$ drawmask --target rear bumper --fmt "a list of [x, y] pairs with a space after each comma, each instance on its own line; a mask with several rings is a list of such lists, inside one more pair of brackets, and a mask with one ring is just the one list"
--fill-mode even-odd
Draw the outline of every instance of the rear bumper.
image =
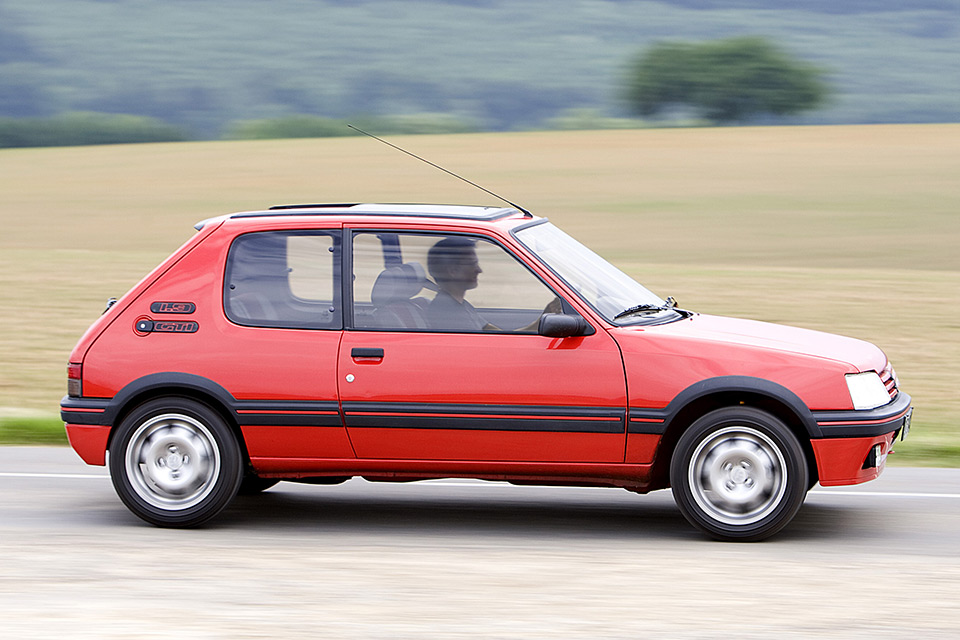
[[90, 465], [102, 466], [106, 465], [106, 451], [110, 433], [110, 427], [95, 425], [79, 425], [66, 423], [65, 427], [70, 445], [85, 462]]
[[106, 452], [111, 426], [103, 424], [108, 401], [101, 399], [84, 399], [65, 397], [61, 402], [61, 418], [65, 423], [65, 427], [69, 443], [77, 453], [87, 464], [101, 466], [105, 465]]
[[67, 396], [61, 399], [60, 408], [61, 419], [66, 423], [78, 425], [102, 425], [106, 420], [109, 400], [98, 398], [76, 398]]
[[912, 415], [911, 397], [901, 392], [894, 401], [882, 407], [868, 411], [847, 411], [813, 412], [823, 437], [811, 440], [816, 460], [820, 485], [833, 486], [857, 484], [876, 479], [884, 469], [886, 458], [897, 438], [904, 438], [909, 431]]

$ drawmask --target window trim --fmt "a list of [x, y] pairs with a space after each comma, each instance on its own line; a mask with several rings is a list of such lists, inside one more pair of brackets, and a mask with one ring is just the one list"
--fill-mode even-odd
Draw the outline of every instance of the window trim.
[[[667, 324], [684, 319], [684, 315], [678, 313], [677, 317], [664, 320], [649, 319], [645, 320], [636, 320], [632, 322], [622, 323], [609, 319], [584, 296], [539, 255], [525, 244], [518, 234], [527, 229], [551, 222], [548, 218], [542, 218], [512, 227], [509, 232], [514, 241], [532, 256], [534, 260], [566, 286], [577, 299], [588, 308], [609, 327], [617, 327], [653, 326]], [[593, 251], [590, 247], [584, 244], [583, 246]], [[616, 265], [610, 262], [611, 265], [619, 269]], [[553, 225], [562, 232], [563, 230]]]
[[343, 273], [352, 276], [342, 278], [344, 289], [342, 293], [343, 307], [344, 330], [363, 332], [392, 333], [428, 333], [452, 335], [490, 335], [537, 336], [537, 332], [523, 333], [508, 330], [486, 331], [482, 330], [474, 331], [441, 330], [437, 329], [361, 327], [355, 326], [354, 310], [353, 279], [354, 234], [384, 234], [444, 237], [462, 236], [486, 241], [500, 248], [555, 296], [560, 299], [565, 313], [578, 316], [584, 319], [590, 327], [595, 329], [591, 320], [578, 311], [576, 307], [569, 302], [566, 296], [534, 270], [516, 251], [496, 237], [479, 231], [468, 231], [372, 227], [344, 227]]
[[[223, 281], [221, 299], [221, 305], [224, 318], [233, 325], [250, 328], [314, 331], [342, 331], [344, 326], [343, 283], [342, 271], [343, 235], [341, 228], [299, 228], [297, 229], [267, 229], [242, 233], [235, 236], [231, 241], [224, 260]], [[333, 297], [331, 304], [333, 308], [331, 323], [325, 326], [302, 324], [280, 320], [275, 324], [266, 324], [261, 321], [248, 321], [237, 318], [231, 311], [228, 303], [230, 292], [230, 276], [235, 263], [232, 259], [234, 250], [239, 240], [252, 236], [266, 234], [286, 237], [297, 236], [328, 236], [333, 240], [331, 261], [332, 271], [331, 293]], [[292, 299], [302, 300], [290, 290]]]

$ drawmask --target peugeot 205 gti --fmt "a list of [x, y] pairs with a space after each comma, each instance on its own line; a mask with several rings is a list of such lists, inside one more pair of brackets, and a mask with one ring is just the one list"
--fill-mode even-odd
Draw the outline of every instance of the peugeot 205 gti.
[[680, 510], [692, 524], [719, 540], [758, 540], [776, 533], [796, 515], [810, 487], [862, 483], [878, 477], [895, 440], [909, 431], [912, 406], [882, 350], [867, 342], [803, 329], [693, 313], [655, 295], [546, 220], [513, 208], [358, 204], [284, 206], [208, 219], [188, 242], [103, 313], [80, 340], [68, 361], [68, 392], [60, 407], [71, 445], [88, 464], [107, 465], [120, 500], [137, 516], [160, 527], [198, 526], [222, 511], [238, 492], [254, 493], [283, 480], [333, 484], [355, 476], [382, 482], [457, 477], [531, 484], [609, 486], [642, 493], [670, 487]]

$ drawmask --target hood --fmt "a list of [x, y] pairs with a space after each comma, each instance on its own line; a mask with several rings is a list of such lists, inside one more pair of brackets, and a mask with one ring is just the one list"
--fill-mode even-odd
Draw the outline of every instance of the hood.
[[689, 319], [652, 327], [644, 327], [645, 331], [667, 334], [675, 334], [677, 338], [742, 346], [825, 359], [849, 365], [858, 371], [882, 371], [887, 362], [885, 354], [876, 346], [868, 342], [848, 337], [811, 330], [757, 321], [708, 315], [694, 315]]

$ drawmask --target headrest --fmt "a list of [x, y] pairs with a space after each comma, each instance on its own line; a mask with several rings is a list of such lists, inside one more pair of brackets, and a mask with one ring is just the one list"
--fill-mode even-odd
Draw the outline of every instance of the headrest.
[[427, 279], [425, 271], [419, 263], [413, 262], [387, 268], [377, 277], [371, 292], [371, 301], [377, 306], [382, 306], [397, 301], [408, 300], [416, 295], [424, 288], [434, 289], [435, 285]]

